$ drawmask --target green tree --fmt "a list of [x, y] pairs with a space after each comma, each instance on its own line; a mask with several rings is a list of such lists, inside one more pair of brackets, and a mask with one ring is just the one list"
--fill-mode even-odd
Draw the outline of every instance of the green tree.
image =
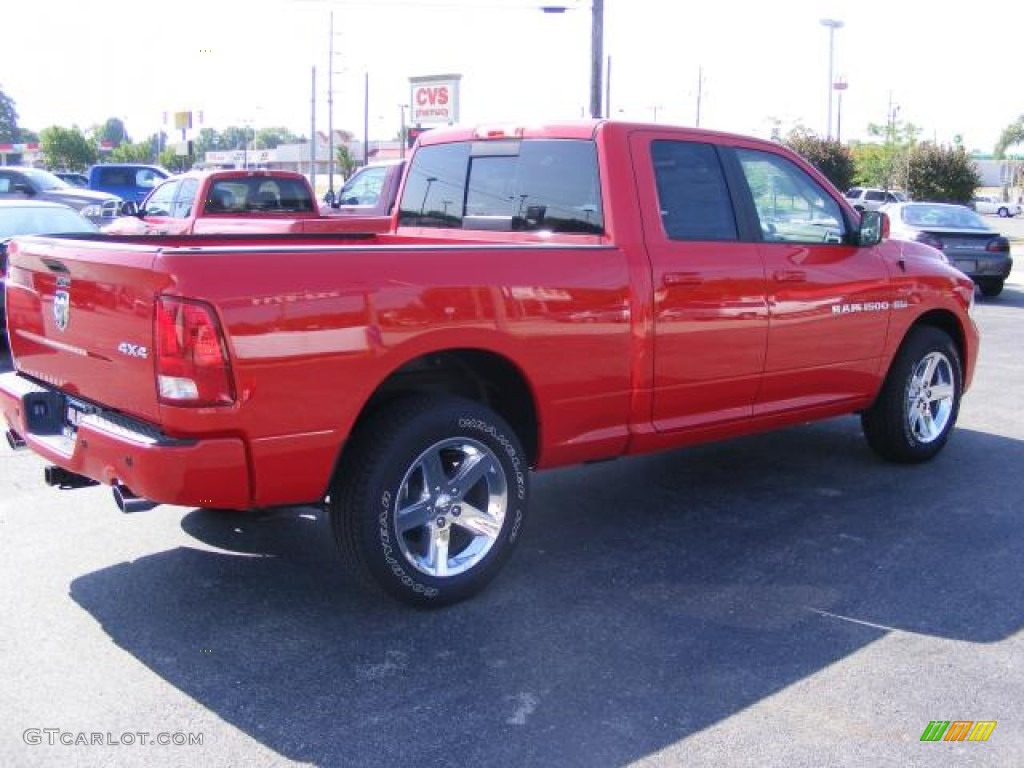
[[282, 144], [288, 144], [297, 143], [304, 140], [302, 137], [298, 137], [285, 127], [267, 127], [256, 130], [254, 143], [256, 148], [261, 149], [273, 149]]
[[817, 168], [839, 191], [844, 191], [852, 185], [855, 172], [854, 160], [849, 148], [835, 139], [823, 139], [809, 131], [793, 129], [783, 142]]
[[929, 142], [915, 146], [908, 156], [908, 166], [909, 180], [906, 188], [912, 199], [940, 201], [952, 203], [965, 204], [969, 202], [981, 181], [980, 176], [974, 164], [962, 147], [951, 148], [937, 146]]
[[886, 124], [869, 124], [868, 133], [882, 142], [855, 144], [851, 148], [856, 170], [854, 182], [860, 185], [885, 188], [907, 188], [907, 173], [909, 156], [917, 142], [920, 131], [915, 125], [897, 120], [895, 116]]
[[0, 88], [0, 142], [9, 143], [16, 143], [22, 140], [21, 136], [21, 132], [18, 125], [18, 116], [14, 100], [9, 97]]
[[251, 149], [254, 133], [252, 129], [248, 127], [229, 126], [220, 132], [221, 142], [221, 149], [227, 150], [240, 149], [247, 147]]
[[148, 163], [152, 160], [153, 154], [152, 146], [149, 141], [137, 143], [124, 143], [109, 152], [109, 162], [134, 163]]
[[127, 134], [123, 121], [117, 117], [112, 117], [107, 119], [103, 125], [95, 127], [92, 131], [92, 137], [98, 145], [102, 142], [109, 142], [115, 149], [124, 144], [130, 143], [130, 139]]
[[204, 126], [196, 135], [194, 142], [194, 155], [197, 160], [204, 160], [207, 152], [221, 150], [227, 148], [225, 144], [223, 144], [221, 134], [215, 129]]
[[59, 126], [51, 126], [40, 131], [40, 150], [47, 165], [52, 168], [65, 168], [69, 170], [83, 170], [96, 162], [97, 154], [95, 145], [87, 139], [81, 130], [76, 125], [69, 129]]
[[994, 149], [994, 155], [996, 159], [1002, 159], [1005, 155], [1007, 149], [1014, 145], [1024, 143], [1024, 115], [1020, 115], [1017, 120], [1006, 127], [1003, 131]]
[[338, 168], [339, 172], [344, 178], [348, 178], [358, 165], [358, 161], [353, 157], [349, 147], [343, 144], [335, 147]]

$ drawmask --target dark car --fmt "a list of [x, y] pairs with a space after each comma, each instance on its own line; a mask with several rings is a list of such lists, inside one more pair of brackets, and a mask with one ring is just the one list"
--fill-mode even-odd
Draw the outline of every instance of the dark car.
[[63, 171], [54, 171], [53, 174], [73, 187], [84, 188], [88, 188], [89, 184], [88, 176], [82, 173]]
[[23, 200], [30, 199], [60, 203], [82, 213], [85, 217], [98, 224], [118, 216], [120, 200], [117, 196], [101, 192], [73, 187], [48, 171], [27, 167], [0, 166], [0, 200]]
[[7, 254], [7, 244], [14, 236], [36, 234], [86, 233], [99, 231], [96, 225], [66, 205], [36, 200], [0, 200], [0, 327], [2, 327], [5, 310], [5, 289]]
[[952, 265], [973, 279], [985, 296], [994, 297], [1001, 293], [1012, 266], [1009, 240], [990, 227], [977, 213], [962, 205], [935, 203], [913, 202], [886, 205], [882, 209], [890, 218], [892, 238], [919, 241], [940, 250]]

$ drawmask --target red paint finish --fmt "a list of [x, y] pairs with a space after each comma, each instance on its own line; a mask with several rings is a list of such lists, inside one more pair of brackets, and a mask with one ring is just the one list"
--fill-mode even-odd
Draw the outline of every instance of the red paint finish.
[[[732, 241], [704, 241], [667, 234], [651, 149], [652, 141], [709, 143], [727, 160], [730, 147], [750, 147], [784, 156], [834, 199], [848, 228], [857, 228], [859, 216], [808, 164], [776, 145], [705, 131], [590, 121], [534, 128], [438, 129], [422, 136], [419, 148], [447, 142], [545, 138], [594, 142], [605, 227], [600, 235], [402, 227], [368, 237], [264, 232], [243, 238], [208, 236], [103, 239], [92, 242], [53, 238], [28, 238], [13, 247], [7, 299], [15, 373], [0, 376], [0, 408], [15, 431], [26, 434], [20, 394], [30, 380], [141, 421], [182, 444], [141, 446], [124, 436], [82, 428], [63, 454], [44, 436], [26, 435], [30, 446], [53, 462], [105, 482], [121, 482], [153, 501], [240, 508], [321, 501], [351, 429], [377, 391], [400, 369], [434, 359], [489, 360], [522, 381], [537, 421], [513, 426], [538, 435], [535, 466], [545, 468], [695, 443], [846, 413], [870, 405], [905, 334], [926, 314], [957, 329], [968, 385], [977, 355], [978, 334], [969, 316], [970, 280], [908, 243], [885, 242], [865, 249], [847, 242], [766, 242], [755, 228], [750, 194], [726, 161], [738, 235]], [[234, 402], [196, 407], [159, 400], [154, 357], [154, 308], [160, 295], [180, 297], [212, 309], [217, 328], [225, 354], [229, 364]], [[71, 318], [62, 331], [57, 325], [65, 297]]]

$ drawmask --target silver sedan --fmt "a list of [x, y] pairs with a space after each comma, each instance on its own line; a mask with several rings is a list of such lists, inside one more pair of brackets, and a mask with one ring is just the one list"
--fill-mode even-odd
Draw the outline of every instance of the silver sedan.
[[891, 237], [921, 242], [940, 250], [951, 264], [973, 279], [985, 296], [994, 297], [1001, 293], [1012, 266], [1009, 240], [993, 229], [976, 213], [963, 205], [921, 202], [889, 203], [881, 209], [888, 214], [891, 224]]

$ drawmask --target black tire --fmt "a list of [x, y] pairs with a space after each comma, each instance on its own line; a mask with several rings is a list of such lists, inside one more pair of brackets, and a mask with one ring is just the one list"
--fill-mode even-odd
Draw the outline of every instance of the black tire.
[[872, 407], [862, 414], [862, 426], [868, 443], [875, 452], [887, 460], [903, 463], [917, 463], [930, 460], [943, 448], [957, 419], [962, 393], [962, 370], [959, 352], [949, 335], [940, 329], [928, 326], [921, 326], [912, 329], [906, 337], [891, 366], [879, 395]]
[[[480, 591], [496, 576], [517, 543], [526, 515], [529, 490], [527, 461], [516, 434], [502, 418], [479, 403], [461, 398], [419, 395], [394, 400], [368, 418], [353, 435], [330, 491], [329, 509], [334, 537], [347, 567], [365, 584], [375, 585], [400, 601], [420, 607], [442, 606], [463, 600]], [[467, 479], [458, 474], [472, 469]]]
[[1000, 295], [1004, 288], [1004, 280], [999, 278], [980, 278], [977, 282], [983, 296], [991, 298]]
[[1000, 207], [998, 210], [999, 217], [1006, 218], [1010, 216], [1009, 209], [1005, 207]]

